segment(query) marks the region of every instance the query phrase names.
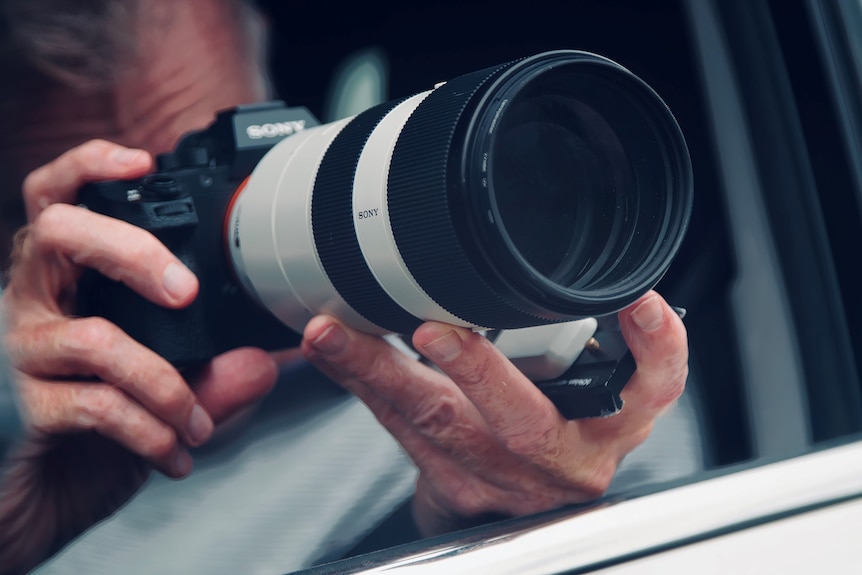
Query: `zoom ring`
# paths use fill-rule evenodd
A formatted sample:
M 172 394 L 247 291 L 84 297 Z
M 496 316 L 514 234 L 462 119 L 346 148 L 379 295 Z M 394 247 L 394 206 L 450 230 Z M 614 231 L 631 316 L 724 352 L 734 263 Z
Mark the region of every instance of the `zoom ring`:
M 365 261 L 355 230 L 352 209 L 353 184 L 359 157 L 370 135 L 385 115 L 403 100 L 399 100 L 378 105 L 363 112 L 350 121 L 335 138 L 321 160 L 314 186 L 312 198 L 312 229 L 321 264 L 334 288 L 350 307 L 369 321 L 393 333 L 411 333 L 421 324 L 421 320 L 407 312 L 393 301 L 379 284 Z

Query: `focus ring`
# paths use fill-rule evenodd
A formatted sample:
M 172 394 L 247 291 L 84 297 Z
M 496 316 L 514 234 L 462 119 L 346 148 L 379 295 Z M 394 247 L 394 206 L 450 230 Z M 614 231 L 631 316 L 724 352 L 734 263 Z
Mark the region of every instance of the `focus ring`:
M 514 307 L 491 288 L 472 264 L 459 240 L 450 212 L 449 187 L 462 185 L 458 160 L 463 142 L 453 142 L 460 135 L 459 128 L 465 114 L 472 113 L 471 102 L 486 83 L 514 63 L 504 65 L 459 77 L 434 90 L 417 108 L 402 131 L 393 153 L 388 183 L 388 205 L 392 231 L 401 256 L 416 281 L 437 304 L 468 323 L 499 328 L 514 328 L 536 325 L 537 317 Z

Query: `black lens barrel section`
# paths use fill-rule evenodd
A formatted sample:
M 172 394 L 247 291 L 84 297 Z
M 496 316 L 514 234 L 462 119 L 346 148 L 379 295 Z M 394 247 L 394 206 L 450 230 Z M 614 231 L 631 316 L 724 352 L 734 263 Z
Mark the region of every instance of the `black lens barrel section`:
M 652 89 L 626 69 L 602 57 L 578 51 L 560 51 L 547 53 L 453 79 L 430 94 L 412 115 L 397 141 L 391 164 L 389 182 L 389 218 L 400 254 L 416 280 L 441 307 L 471 323 L 498 328 L 514 328 L 612 313 L 633 302 L 661 279 L 679 248 L 689 220 L 692 201 L 692 176 L 688 151 L 681 132 L 669 109 Z M 631 155 L 631 188 L 610 191 L 627 202 L 614 201 L 612 219 L 624 224 L 610 227 L 608 243 L 593 246 L 588 255 L 600 263 L 609 250 L 618 252 L 593 283 L 580 288 L 575 276 L 570 283 L 558 283 L 537 270 L 521 252 L 522 240 L 511 236 L 502 217 L 494 177 L 501 127 L 523 94 L 536 91 L 536 86 L 583 106 L 599 109 Z M 574 225 L 555 241 L 576 244 L 581 235 L 589 232 Z M 609 97 L 625 104 L 621 113 L 594 99 Z M 519 191 L 524 202 L 540 201 L 529 188 Z M 573 81 L 599 84 L 599 90 L 576 86 Z M 600 215 L 592 212 L 579 219 L 589 223 Z M 534 234 L 542 235 L 541 222 L 535 222 Z M 546 174 L 552 180 L 569 174 Z M 538 150 L 539 154 L 553 154 L 555 150 Z

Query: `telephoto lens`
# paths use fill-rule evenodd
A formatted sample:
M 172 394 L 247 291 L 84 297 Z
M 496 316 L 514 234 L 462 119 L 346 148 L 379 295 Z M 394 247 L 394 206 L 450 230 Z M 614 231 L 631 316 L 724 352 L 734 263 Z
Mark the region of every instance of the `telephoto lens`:
M 692 175 L 689 155 L 681 130 L 665 103 L 647 84 L 616 62 L 588 52 L 560 49 L 459 76 L 425 92 L 379 105 L 350 118 L 305 130 L 278 143 L 264 157 L 234 197 L 226 220 L 228 250 L 239 282 L 282 322 L 299 333 L 315 313 L 331 313 L 356 328 L 371 333 L 409 333 L 428 319 L 479 329 L 512 329 L 610 314 L 622 309 L 658 283 L 680 247 L 689 220 L 692 203 Z

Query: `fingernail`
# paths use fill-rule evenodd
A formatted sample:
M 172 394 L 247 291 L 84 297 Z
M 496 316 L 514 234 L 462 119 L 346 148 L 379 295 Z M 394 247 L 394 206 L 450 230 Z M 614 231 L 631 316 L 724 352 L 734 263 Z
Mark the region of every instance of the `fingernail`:
M 166 291 L 174 298 L 178 300 L 184 299 L 192 293 L 195 287 L 196 279 L 193 273 L 185 267 L 179 264 L 172 262 L 165 269 L 163 276 L 163 285 Z
M 209 439 L 214 427 L 212 420 L 205 410 L 201 406 L 196 404 L 192 409 L 187 428 L 190 436 L 195 445 L 200 445 Z
M 634 309 L 631 314 L 631 318 L 640 329 L 646 332 L 650 332 L 656 330 L 662 323 L 664 314 L 662 305 L 657 296 L 652 296 L 643 302 Z
M 325 354 L 332 355 L 336 354 L 342 351 L 347 344 L 347 333 L 337 325 L 333 323 L 316 338 L 312 342 L 313 346 L 319 351 Z
M 118 164 L 128 165 L 132 165 L 137 163 L 141 160 L 145 153 L 143 150 L 122 148 L 114 151 L 111 155 L 111 159 Z
M 448 331 L 447 333 L 422 346 L 428 357 L 436 362 L 448 362 L 453 360 L 459 356 L 463 349 L 463 343 L 460 337 L 453 331 Z
M 193 466 L 193 462 L 189 453 L 184 449 L 180 449 L 175 457 L 173 467 L 174 472 L 177 477 L 185 477 L 191 473 Z

